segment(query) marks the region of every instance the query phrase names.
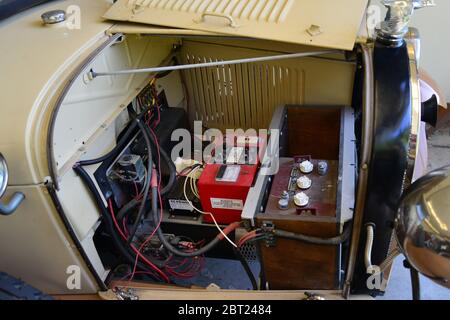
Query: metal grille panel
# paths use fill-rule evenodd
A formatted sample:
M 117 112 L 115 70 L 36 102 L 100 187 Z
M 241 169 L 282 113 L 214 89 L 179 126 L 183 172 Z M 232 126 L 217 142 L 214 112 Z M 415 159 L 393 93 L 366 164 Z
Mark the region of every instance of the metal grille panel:
M 196 120 L 201 120 L 205 126 L 224 130 L 228 128 L 257 129 L 268 127 L 274 110 L 280 105 L 287 104 L 303 104 L 304 71 L 299 69 L 268 63 L 266 64 L 248 64 L 224 66 L 215 68 L 208 68 L 189 70 L 185 70 L 185 78 L 188 84 L 191 105 L 195 106 L 195 110 L 191 115 Z M 216 57 L 196 55 L 188 52 L 183 58 L 185 63 L 197 63 L 221 60 Z
M 185 12 L 198 13 L 209 12 L 219 14 L 226 14 L 236 18 L 257 21 L 261 21 L 273 23 L 283 22 L 290 11 L 295 0 L 135 0 L 129 2 L 129 5 L 137 5 L 141 7 L 167 10 L 171 12 Z

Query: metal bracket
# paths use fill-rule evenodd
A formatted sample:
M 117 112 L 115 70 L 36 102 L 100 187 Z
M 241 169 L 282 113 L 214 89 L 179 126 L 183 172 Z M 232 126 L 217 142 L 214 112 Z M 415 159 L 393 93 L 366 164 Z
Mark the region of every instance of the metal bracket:
M 139 298 L 136 293 L 134 289 L 128 288 L 129 289 L 121 288 L 116 288 L 114 291 L 114 292 L 119 300 L 139 300 Z
M 276 238 L 274 234 L 275 226 L 272 221 L 263 221 L 261 228 L 261 229 L 267 236 L 265 239 L 265 243 L 266 247 L 275 247 L 276 245 Z
M 308 292 L 303 293 L 305 294 L 306 298 L 303 300 L 327 300 L 322 296 L 314 293 Z

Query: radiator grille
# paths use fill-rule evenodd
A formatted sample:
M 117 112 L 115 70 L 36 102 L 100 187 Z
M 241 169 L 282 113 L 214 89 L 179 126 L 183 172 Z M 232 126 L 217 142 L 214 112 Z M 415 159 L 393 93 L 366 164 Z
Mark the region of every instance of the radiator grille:
M 263 64 L 250 64 L 232 65 L 213 68 L 192 69 L 184 71 L 184 75 L 188 88 L 190 103 L 194 107 L 190 114 L 196 120 L 201 120 L 206 127 L 217 128 L 223 130 L 228 128 L 257 129 L 268 127 L 274 110 L 279 106 L 285 104 L 303 104 L 304 74 L 303 70 L 271 63 Z M 189 64 L 221 60 L 214 57 L 201 56 L 188 53 L 183 56 L 184 62 Z
M 236 18 L 263 22 L 278 23 L 283 22 L 290 11 L 295 0 L 131 0 L 128 4 L 135 6 L 137 5 L 142 7 L 165 10 L 173 12 L 185 12 L 198 13 L 209 12 L 223 14 L 228 14 Z

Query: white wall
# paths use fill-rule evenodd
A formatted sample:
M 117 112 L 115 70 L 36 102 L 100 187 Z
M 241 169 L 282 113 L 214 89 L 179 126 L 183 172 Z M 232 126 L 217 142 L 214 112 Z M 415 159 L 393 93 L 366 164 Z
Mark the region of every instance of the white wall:
M 427 71 L 439 85 L 443 91 L 448 102 L 450 102 L 450 0 L 435 0 L 437 6 L 435 7 L 421 9 L 416 11 L 412 19 L 412 26 L 418 28 L 422 39 L 421 67 Z

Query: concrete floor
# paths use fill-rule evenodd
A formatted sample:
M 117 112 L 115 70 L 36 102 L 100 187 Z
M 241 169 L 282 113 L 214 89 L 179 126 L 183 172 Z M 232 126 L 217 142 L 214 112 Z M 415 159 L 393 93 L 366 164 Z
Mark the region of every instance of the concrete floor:
M 411 300 L 412 296 L 410 276 L 409 270 L 403 267 L 404 256 L 400 256 L 395 260 L 391 277 L 391 278 L 384 296 L 376 299 L 381 300 Z M 450 300 L 450 290 L 442 287 L 436 284 L 424 276 L 420 276 L 421 296 L 421 300 Z
M 441 129 L 436 131 L 435 133 L 428 137 L 428 143 L 429 161 L 428 170 L 430 171 L 446 165 L 450 165 L 450 121 Z M 390 281 L 385 296 L 377 299 L 388 300 L 407 300 L 411 299 L 411 287 L 409 270 L 405 269 L 403 265 L 404 256 L 400 256 L 395 261 Z M 425 277 L 421 276 L 421 294 L 423 300 L 450 300 L 450 290 L 441 287 Z

